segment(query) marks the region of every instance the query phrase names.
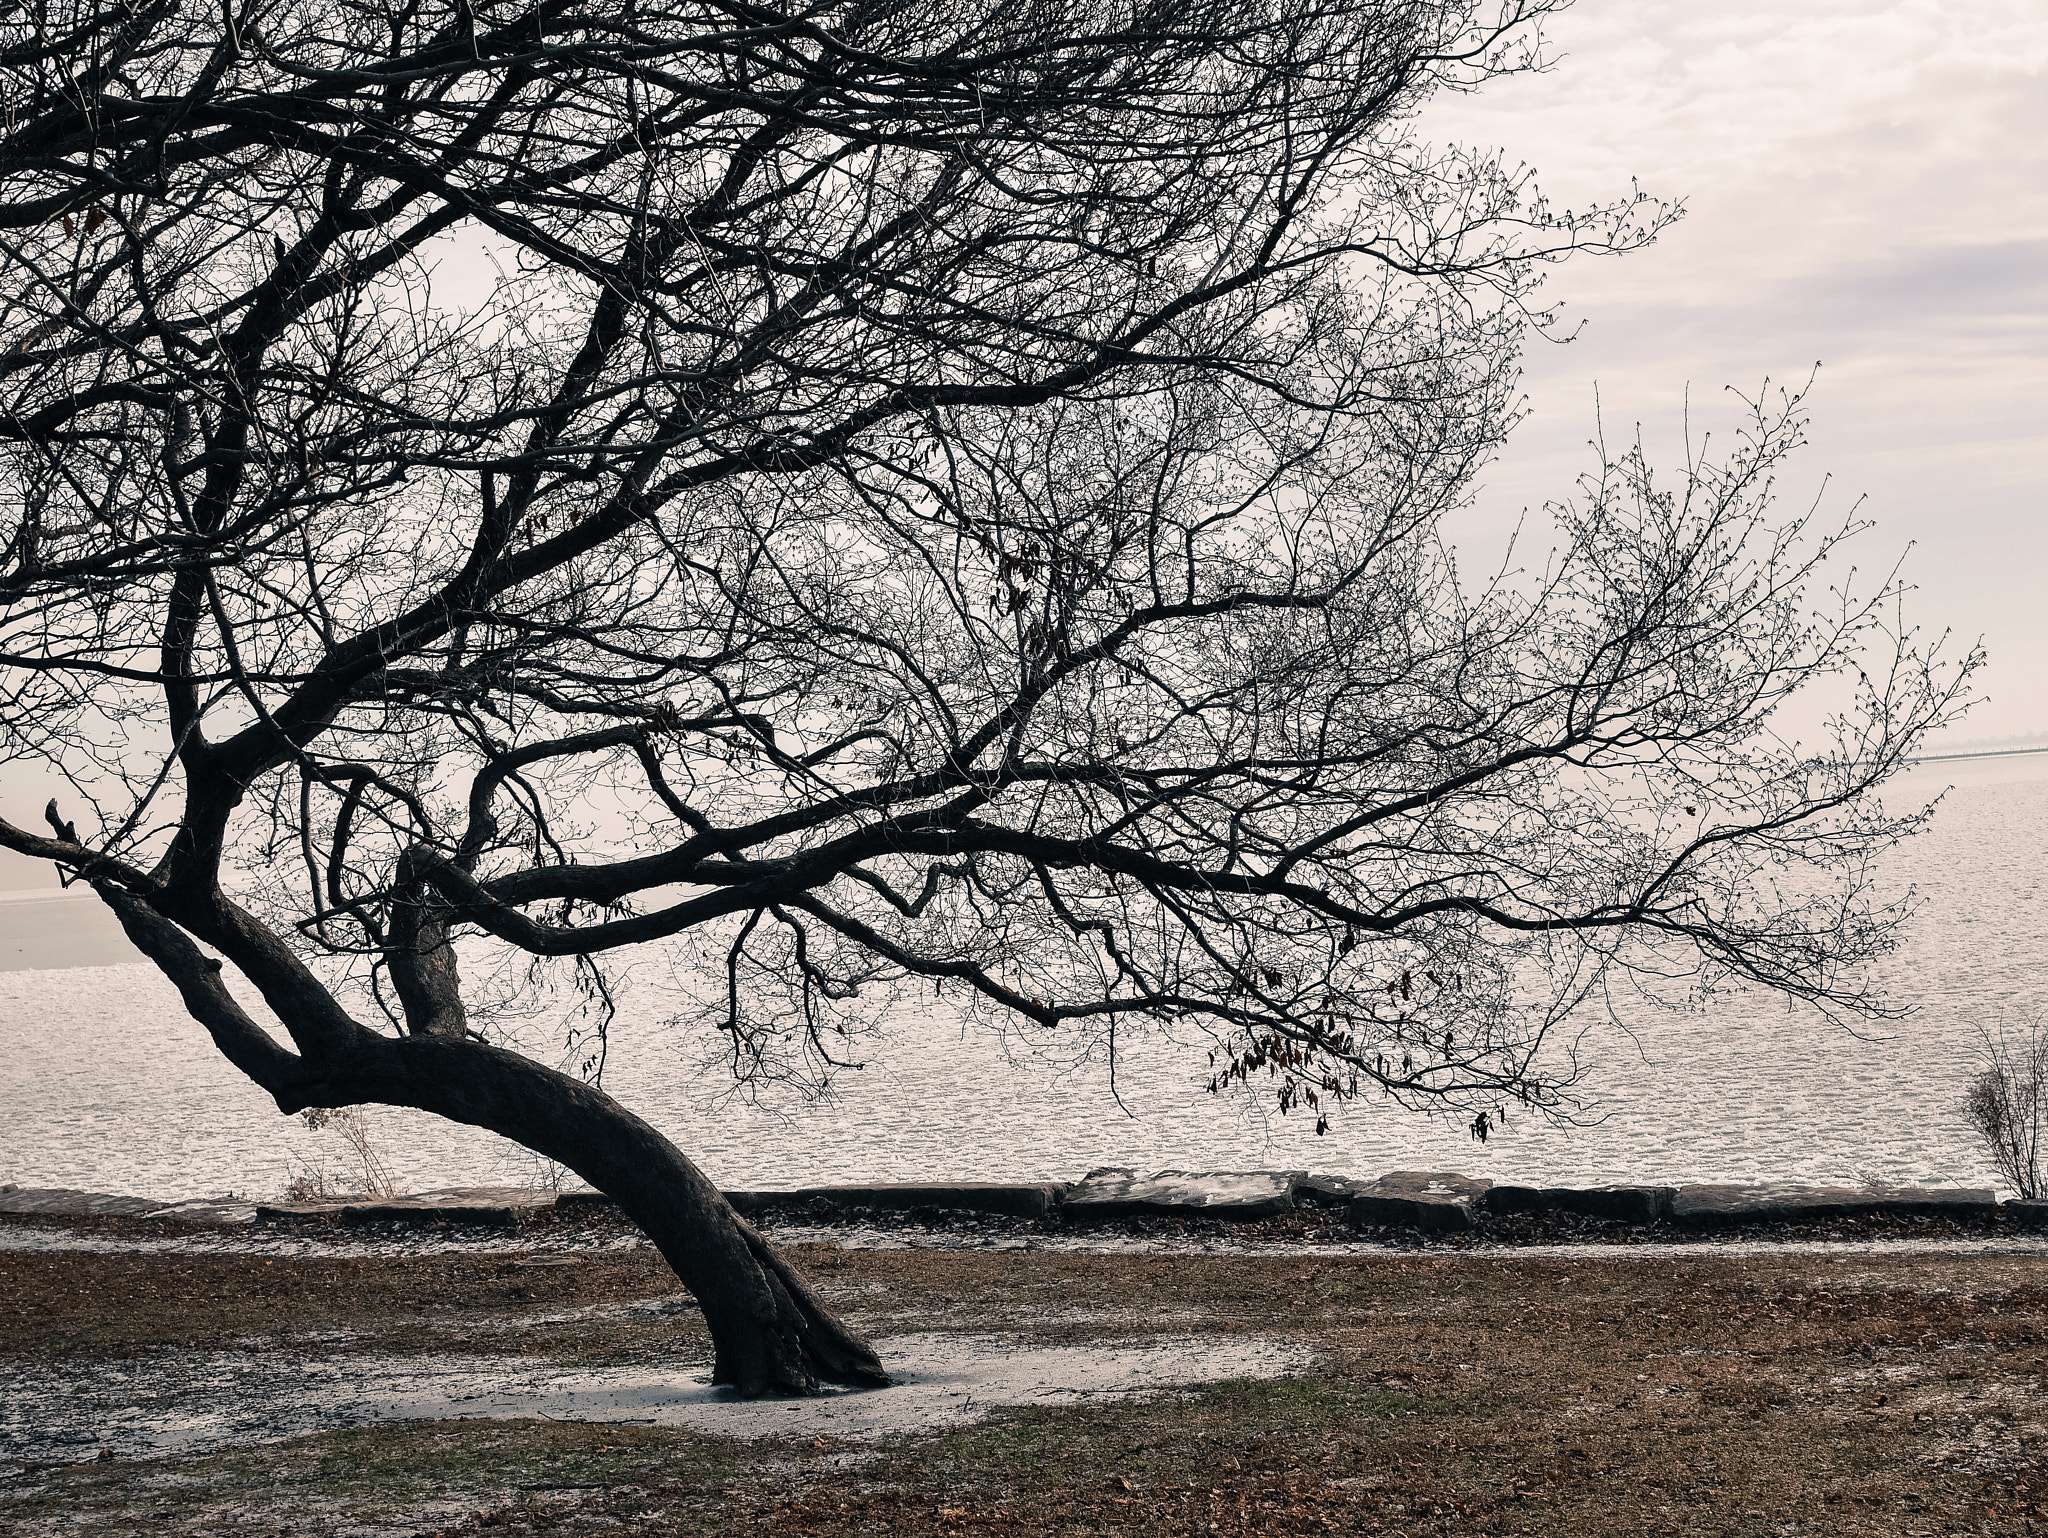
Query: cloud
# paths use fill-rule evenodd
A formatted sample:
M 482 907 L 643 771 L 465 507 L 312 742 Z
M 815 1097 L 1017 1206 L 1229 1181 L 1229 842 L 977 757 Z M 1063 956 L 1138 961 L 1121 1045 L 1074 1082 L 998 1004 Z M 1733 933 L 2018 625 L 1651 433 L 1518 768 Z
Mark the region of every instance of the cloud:
M 1777 0 L 1584 2 L 1552 23 L 1560 67 L 1431 109 L 1423 133 L 1503 147 L 1533 165 L 1553 201 L 1577 208 L 1627 192 L 1631 176 L 1655 195 L 1685 197 L 1688 215 L 1651 250 L 1618 260 L 1568 263 L 1551 283 L 1568 316 L 1586 322 L 1571 346 L 1531 345 L 1525 380 L 1535 414 L 1489 478 L 1473 533 L 1501 537 L 1520 508 L 1562 494 L 1589 464 L 1596 382 L 1609 440 L 1642 426 L 1647 444 L 1669 462 L 1682 454 L 1688 409 L 1694 434 L 1736 416 L 1721 388 L 1804 383 L 1818 362 L 1812 447 L 1786 481 L 1786 505 L 1799 505 L 1828 478 L 1847 494 L 1865 493 L 1880 530 L 1859 560 L 1879 565 L 1911 543 L 1920 614 L 1988 637 L 1997 703 L 1981 723 L 1990 732 L 2048 729 L 2048 609 L 2038 591 L 2048 560 L 2048 12 L 2035 0 L 1808 0 L 1795 10 Z

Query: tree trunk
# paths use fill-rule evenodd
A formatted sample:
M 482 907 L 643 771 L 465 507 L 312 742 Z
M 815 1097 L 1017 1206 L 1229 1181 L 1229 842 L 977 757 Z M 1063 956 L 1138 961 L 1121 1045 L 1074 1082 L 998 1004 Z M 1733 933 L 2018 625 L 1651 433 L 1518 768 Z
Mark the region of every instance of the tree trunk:
M 515 1053 L 452 1034 L 388 1038 L 349 1021 L 311 975 L 285 952 L 257 957 L 266 993 L 302 1048 L 297 1055 L 278 1045 L 235 1001 L 221 981 L 220 963 L 204 955 L 181 927 L 111 882 L 94 883 L 133 941 L 178 985 L 189 1013 L 210 1031 L 223 1053 L 274 1098 L 283 1112 L 375 1102 L 407 1106 L 491 1130 L 569 1168 L 615 1199 L 651 1239 L 702 1307 L 715 1350 L 713 1382 L 732 1385 L 742 1396 L 815 1393 L 822 1382 L 880 1387 L 889 1381 L 871 1347 L 829 1314 L 799 1275 L 735 1212 L 712 1183 L 664 1136 L 599 1090 Z
M 569 1168 L 617 1201 L 654 1243 L 701 1306 L 715 1347 L 713 1382 L 732 1385 L 741 1396 L 816 1393 L 821 1383 L 880 1386 L 890 1382 L 872 1348 L 832 1316 L 798 1274 L 737 1214 L 713 1184 L 656 1129 L 589 1085 L 511 1052 L 472 1041 L 380 1038 L 376 1046 L 303 1086 L 303 1105 L 332 1106 L 370 1101 L 409 1106 L 491 1130 Z

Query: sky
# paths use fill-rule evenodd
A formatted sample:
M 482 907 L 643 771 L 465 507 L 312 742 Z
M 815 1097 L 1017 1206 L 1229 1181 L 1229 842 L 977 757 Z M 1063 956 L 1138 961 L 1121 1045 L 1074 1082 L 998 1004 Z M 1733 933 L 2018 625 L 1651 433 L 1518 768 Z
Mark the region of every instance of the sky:
M 1524 377 L 1531 415 L 1490 472 L 1463 534 L 1474 567 L 1529 508 L 1565 494 L 1588 467 L 1597 414 L 1610 443 L 1641 433 L 1654 462 L 1682 462 L 1687 404 L 1694 433 L 1733 426 L 1740 408 L 1725 392 L 1813 381 L 1810 441 L 1785 481 L 1788 510 L 1826 487 L 1827 505 L 1843 512 L 1860 496 L 1875 525 L 1855 559 L 1879 573 L 1904 554 L 1916 622 L 1989 648 L 1981 701 L 1948 745 L 2048 735 L 2048 231 L 2048 8 L 2038 0 L 1716 0 L 1584 0 L 1549 24 L 1557 68 L 1432 105 L 1418 126 L 1427 136 L 1503 147 L 1535 168 L 1554 205 L 1574 208 L 1626 194 L 1632 176 L 1655 196 L 1684 199 L 1688 214 L 1648 252 L 1569 264 L 1552 280 L 1574 340 L 1531 343 Z M 33 824 L 53 786 L 0 767 L 0 813 Z M 55 885 L 49 870 L 0 850 L 0 889 Z
M 1983 697 L 1949 742 L 2048 735 L 2048 226 L 2048 7 L 2035 0 L 1716 0 L 1583 0 L 1547 25 L 1557 68 L 1432 105 L 1420 123 L 1430 137 L 1504 147 L 1534 168 L 1553 205 L 1575 208 L 1627 194 L 1631 176 L 1655 196 L 1685 200 L 1687 216 L 1647 252 L 1567 264 L 1551 282 L 1578 334 L 1564 345 L 1533 341 L 1524 368 L 1530 415 L 1488 477 L 1471 528 L 1496 540 L 1521 512 L 1567 492 L 1586 468 L 1597 420 L 1611 445 L 1641 432 L 1654 464 L 1682 464 L 1687 401 L 1693 429 L 1733 428 L 1741 406 L 1726 393 L 1813 382 L 1809 442 L 1785 480 L 1788 510 L 1826 487 L 1826 506 L 1845 512 L 1860 495 L 1874 527 L 1855 558 L 1868 575 L 1904 554 L 1912 620 L 1988 648 Z

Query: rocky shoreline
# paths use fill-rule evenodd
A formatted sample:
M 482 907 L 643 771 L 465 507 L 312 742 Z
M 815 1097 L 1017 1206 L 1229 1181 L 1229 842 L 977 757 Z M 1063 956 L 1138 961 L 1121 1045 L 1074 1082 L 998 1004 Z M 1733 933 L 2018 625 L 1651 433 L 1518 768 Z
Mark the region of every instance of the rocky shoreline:
M 1401 1170 L 1371 1181 L 1301 1172 L 1151 1172 L 1106 1167 L 1072 1183 L 888 1183 L 726 1193 L 737 1210 L 765 1228 L 922 1230 L 1016 1237 L 1108 1229 L 1138 1238 L 1217 1233 L 1251 1244 L 1337 1238 L 1430 1245 L 1682 1242 L 1701 1239 L 1943 1237 L 2048 1232 L 2048 1201 L 2000 1201 L 1990 1189 L 1709 1184 L 1538 1188 L 1494 1183 L 1447 1172 Z M 262 1203 L 231 1198 L 173 1202 L 74 1190 L 0 1185 L 0 1220 L 181 1229 L 502 1230 L 561 1225 L 627 1230 L 632 1226 L 607 1197 L 588 1189 L 558 1193 L 518 1187 L 468 1187 L 406 1195 Z

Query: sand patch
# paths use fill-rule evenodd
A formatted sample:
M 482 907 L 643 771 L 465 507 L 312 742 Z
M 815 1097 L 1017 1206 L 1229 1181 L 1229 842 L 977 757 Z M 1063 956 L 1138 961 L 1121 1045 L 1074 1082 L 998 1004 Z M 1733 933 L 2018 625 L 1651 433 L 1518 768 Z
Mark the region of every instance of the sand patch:
M 82 1460 L 105 1448 L 123 1457 L 210 1451 L 367 1424 L 420 1419 L 546 1418 L 668 1427 L 748 1440 L 791 1437 L 868 1441 L 971 1423 L 1001 1406 L 1066 1404 L 1151 1393 L 1214 1380 L 1277 1377 L 1305 1370 L 1317 1355 L 1309 1346 L 1284 1338 L 1187 1336 L 1042 1347 L 1016 1335 L 931 1333 L 887 1337 L 876 1344 L 898 1381 L 886 1389 L 837 1392 L 796 1400 L 743 1401 L 709 1385 L 703 1363 L 585 1369 L 473 1354 L 306 1356 L 289 1353 L 164 1352 L 120 1361 L 8 1365 L 0 1374 L 0 1446 L 7 1458 L 33 1462 Z

